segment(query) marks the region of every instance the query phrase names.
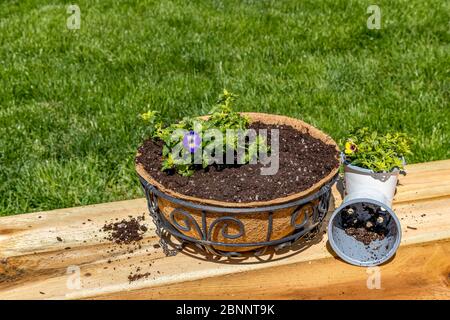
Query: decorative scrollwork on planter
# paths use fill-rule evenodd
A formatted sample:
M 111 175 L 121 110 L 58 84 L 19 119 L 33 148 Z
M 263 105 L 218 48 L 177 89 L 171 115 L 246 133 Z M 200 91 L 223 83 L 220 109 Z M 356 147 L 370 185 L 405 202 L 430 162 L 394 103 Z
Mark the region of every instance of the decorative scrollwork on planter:
M 254 247 L 253 254 L 257 256 L 264 254 L 268 247 L 272 247 L 277 251 L 291 246 L 302 238 L 311 239 L 316 235 L 328 211 L 331 189 L 338 177 L 337 175 L 317 192 L 304 198 L 279 205 L 251 208 L 236 208 L 218 207 L 193 203 L 188 201 L 176 198 L 162 192 L 147 182 L 144 178 L 140 177 L 141 184 L 145 192 L 151 217 L 156 226 L 156 233 L 160 238 L 160 243 L 166 255 L 174 255 L 187 243 L 193 244 L 200 249 L 215 256 L 237 257 L 243 254 L 238 251 L 221 251 L 216 247 L 239 248 Z M 238 242 L 234 241 L 226 242 L 213 241 L 213 234 L 218 227 L 221 235 L 224 239 L 233 240 L 239 239 L 246 235 L 245 225 L 236 215 L 242 216 L 258 213 L 267 221 L 267 233 L 264 241 L 256 242 Z M 273 239 L 273 215 L 279 210 L 289 209 L 294 208 L 290 217 L 290 223 L 294 230 L 291 234 L 279 239 Z M 176 207 L 166 216 L 160 211 L 160 199 L 169 201 Z M 182 243 L 175 251 L 168 248 L 168 236 L 173 236 Z M 207 217 L 210 212 L 215 213 L 219 212 L 226 215 L 216 218 L 208 226 Z M 201 217 L 194 218 L 191 213 L 182 207 L 201 213 Z M 230 226 L 237 227 L 237 233 L 230 233 Z M 303 221 L 297 225 L 297 219 L 303 215 Z M 197 238 L 191 235 L 196 232 Z
M 171 221 L 173 225 L 181 231 L 190 232 L 193 226 L 195 230 L 200 237 L 203 235 L 201 230 L 197 222 L 192 216 L 190 213 L 185 210 L 181 208 L 176 208 L 171 212 L 170 217 Z M 177 220 L 176 216 L 177 214 L 182 215 L 183 219 L 184 225 L 181 225 Z
M 310 216 L 313 217 L 312 213 L 314 212 L 314 209 L 310 203 L 308 203 L 304 205 L 297 208 L 293 213 L 291 217 L 291 224 L 294 229 L 300 229 L 305 227 L 310 221 Z M 303 219 L 301 223 L 299 224 L 296 223 L 297 219 L 301 214 L 303 215 Z
M 156 233 L 160 238 L 159 243 L 163 250 L 166 256 L 173 256 L 177 254 L 179 250 L 172 250 L 168 248 L 168 244 L 166 238 L 165 232 L 169 231 L 164 231 L 160 213 L 159 212 L 157 197 L 158 197 L 156 193 L 152 192 L 152 189 L 145 180 L 141 178 L 141 184 L 144 190 L 146 196 L 148 208 L 151 217 L 156 227 Z
M 207 240 L 211 240 L 211 236 L 213 231 L 218 224 L 222 223 L 221 233 L 224 238 L 229 239 L 237 239 L 241 237 L 245 234 L 245 228 L 243 223 L 239 219 L 232 217 L 227 216 L 225 217 L 221 217 L 212 222 L 208 229 L 209 229 L 208 234 Z M 237 225 L 239 229 L 237 234 L 232 235 L 228 233 L 228 228 L 229 226 L 228 221 L 233 222 Z

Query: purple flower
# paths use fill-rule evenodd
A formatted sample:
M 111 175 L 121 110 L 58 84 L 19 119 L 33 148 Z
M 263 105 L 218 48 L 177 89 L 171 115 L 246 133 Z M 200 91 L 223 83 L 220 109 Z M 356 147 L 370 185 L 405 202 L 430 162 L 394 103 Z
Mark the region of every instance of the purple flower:
M 189 152 L 194 153 L 200 145 L 201 143 L 201 139 L 199 135 L 194 131 L 190 131 L 184 136 L 183 141 L 183 145 Z

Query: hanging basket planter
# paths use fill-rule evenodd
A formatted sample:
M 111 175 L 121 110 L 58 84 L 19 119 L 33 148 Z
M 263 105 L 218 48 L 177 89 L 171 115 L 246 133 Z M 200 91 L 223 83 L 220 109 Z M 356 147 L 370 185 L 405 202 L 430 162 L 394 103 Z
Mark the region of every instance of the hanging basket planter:
M 315 183 L 305 190 L 285 196 L 265 201 L 237 202 L 201 198 L 180 193 L 164 186 L 147 171 L 143 164 L 137 161 L 136 169 L 147 198 L 150 213 L 157 227 L 157 232 L 160 236 L 165 232 L 175 237 L 183 243 L 190 243 L 210 253 L 229 256 L 236 256 L 244 252 L 250 251 L 256 254 L 261 254 L 269 247 L 282 248 L 290 245 L 304 236 L 311 236 L 320 226 L 328 210 L 331 188 L 337 177 L 338 165 L 327 172 L 321 180 Z M 244 113 L 249 117 L 251 122 L 258 122 L 270 125 L 288 125 L 301 132 L 306 133 L 318 140 L 333 147 L 336 153 L 336 163 L 338 164 L 339 152 L 337 145 L 331 138 L 319 130 L 299 120 L 283 116 L 257 113 Z M 169 250 L 163 238 L 161 244 L 168 255 L 176 252 Z

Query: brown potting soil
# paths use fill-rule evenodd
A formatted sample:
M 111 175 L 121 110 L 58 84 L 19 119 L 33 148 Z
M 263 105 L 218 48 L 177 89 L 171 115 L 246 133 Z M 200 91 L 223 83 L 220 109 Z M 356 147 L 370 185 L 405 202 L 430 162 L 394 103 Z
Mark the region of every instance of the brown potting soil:
M 306 190 L 326 176 L 340 164 L 337 159 L 338 153 L 333 145 L 329 145 L 320 140 L 313 137 L 307 133 L 301 132 L 288 125 L 270 125 L 259 122 L 250 123 L 250 129 L 268 129 L 268 142 L 270 146 L 270 129 L 279 129 L 279 171 L 274 175 L 261 175 L 260 170 L 263 164 L 229 165 L 216 165 L 210 166 L 205 169 L 196 170 L 192 176 L 184 177 L 174 172 L 161 172 L 162 152 L 163 141 L 146 140 L 139 150 L 140 155 L 136 159 L 154 179 L 167 188 L 184 195 L 207 199 L 232 202 L 242 202 L 267 201 L 301 192 Z
M 143 216 L 138 216 L 137 218 L 131 217 L 128 220 L 124 219 L 123 220 L 106 224 L 103 226 L 102 231 L 108 232 L 109 234 L 106 239 L 119 244 L 127 244 L 134 243 L 140 241 L 143 237 L 142 235 L 147 231 L 147 227 L 140 223 L 145 220 L 144 214 Z
M 383 240 L 389 233 L 390 228 L 388 226 L 391 220 L 390 213 L 382 208 L 382 207 L 368 203 L 363 203 L 355 205 L 351 205 L 342 210 L 341 217 L 341 222 L 346 234 L 353 237 L 358 241 L 368 245 L 373 241 L 378 240 Z
M 366 228 L 362 227 L 357 228 L 351 227 L 345 229 L 345 231 L 348 235 L 352 236 L 357 240 L 365 244 L 365 245 L 369 245 L 372 241 L 377 240 L 382 240 L 386 237 L 385 236 L 384 234 L 368 230 Z
M 127 259 L 130 259 L 132 254 L 137 250 L 142 249 L 144 236 L 148 229 L 146 226 L 145 220 L 146 213 L 136 217 L 130 216 L 126 219 L 119 220 L 108 222 L 106 220 L 104 226 L 99 230 L 108 233 L 103 239 L 110 241 L 121 248 L 125 248 L 128 255 Z M 129 265 L 130 271 L 128 275 L 128 280 L 130 283 L 144 278 L 146 279 L 151 276 L 151 272 L 144 272 L 141 267 L 133 263 Z M 111 249 L 106 252 L 111 254 L 115 249 Z M 159 248 L 159 245 L 153 245 L 154 248 Z M 108 264 L 112 263 L 112 260 L 108 260 Z M 141 265 L 144 261 L 140 261 Z M 158 275 L 161 272 L 157 271 Z
M 144 278 L 148 278 L 151 274 L 148 272 L 144 273 L 130 273 L 128 277 L 128 279 L 130 283 L 141 279 Z

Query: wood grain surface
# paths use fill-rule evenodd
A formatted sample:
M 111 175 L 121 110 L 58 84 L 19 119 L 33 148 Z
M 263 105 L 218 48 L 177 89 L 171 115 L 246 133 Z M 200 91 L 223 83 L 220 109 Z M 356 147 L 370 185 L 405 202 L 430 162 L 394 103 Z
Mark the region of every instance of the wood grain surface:
M 166 257 L 158 246 L 158 238 L 153 225 L 148 217 L 145 200 L 141 199 L 26 214 L 0 218 L 0 299 L 238 299 L 364 299 L 368 298 L 385 299 L 450 299 L 450 160 L 408 165 L 408 175 L 400 178 L 400 183 L 394 201 L 394 208 L 402 224 L 402 243 L 395 257 L 380 267 L 372 269 L 352 266 L 335 257 L 327 242 L 327 238 L 324 232 L 312 243 L 300 243 L 291 250 L 255 258 L 232 260 L 222 258 L 218 261 L 189 248 L 173 257 Z M 148 229 L 143 240 L 138 244 L 119 246 L 104 238 L 106 234 L 101 229 L 104 224 L 145 213 Z M 139 269 L 139 273 L 148 273 L 146 277 L 130 283 L 128 277 Z M 339 192 L 334 188 L 332 209 L 342 201 Z M 375 272 L 380 280 L 380 287 L 372 282 Z

